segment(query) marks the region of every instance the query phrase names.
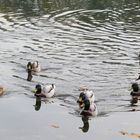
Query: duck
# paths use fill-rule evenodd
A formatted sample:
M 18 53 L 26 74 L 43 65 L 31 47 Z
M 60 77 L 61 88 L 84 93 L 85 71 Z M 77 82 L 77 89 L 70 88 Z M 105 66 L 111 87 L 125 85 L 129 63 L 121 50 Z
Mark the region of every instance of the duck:
M 0 84 L 0 96 L 1 96 L 5 93 L 6 89 L 2 86 Z
M 77 101 L 78 105 L 79 103 L 79 107 L 81 110 L 80 115 L 87 116 L 97 116 L 98 112 L 97 107 L 95 103 L 90 101 L 86 94 L 83 92 L 81 94 L 80 92 L 79 99 Z
M 36 61 L 32 63 L 30 62 L 29 61 L 26 68 L 27 74 L 28 72 L 27 81 L 31 81 L 33 77 L 33 74 L 36 74 L 40 72 L 41 71 L 41 67 L 38 61 Z
M 79 91 L 80 91 L 86 94 L 86 95 L 90 101 L 91 102 L 95 102 L 95 95 L 93 91 L 89 89 L 85 86 L 81 87 L 80 86 Z
M 54 84 L 46 85 L 43 86 L 39 84 L 38 83 L 35 87 L 35 92 L 34 96 L 39 97 L 50 98 L 54 96 L 56 87 Z
M 135 82 L 134 84 L 133 82 L 131 88 L 132 90 L 130 94 L 132 97 L 140 97 L 140 88 L 138 84 L 138 83 Z
M 35 62 L 28 62 L 26 70 L 27 68 L 27 72 L 29 70 L 32 70 L 32 72 L 37 73 L 39 73 L 41 71 L 41 67 L 38 61 L 33 61 Z

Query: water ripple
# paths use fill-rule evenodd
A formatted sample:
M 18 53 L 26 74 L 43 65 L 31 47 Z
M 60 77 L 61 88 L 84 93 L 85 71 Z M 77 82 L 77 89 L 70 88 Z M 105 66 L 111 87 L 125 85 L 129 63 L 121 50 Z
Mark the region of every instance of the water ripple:
M 1 72 L 5 75 L 1 75 L 3 79 L 8 76 L 5 80 L 9 83 L 9 79 L 14 81 L 10 87 L 15 88 L 16 84 L 15 83 L 22 82 L 28 87 L 38 82 L 43 83 L 49 82 L 52 83 L 56 83 L 60 92 L 69 93 L 78 95 L 79 93 L 74 90 L 81 85 L 87 85 L 95 90 L 97 97 L 100 101 L 99 103 L 103 108 L 104 102 L 109 104 L 106 106 L 117 107 L 118 105 L 114 103 L 113 105 L 108 101 L 112 99 L 113 101 L 118 103 L 120 98 L 127 98 L 129 93 L 125 89 L 135 77 L 139 70 L 138 61 L 138 55 L 140 51 L 139 47 L 140 41 L 140 24 L 139 7 L 136 2 L 127 5 L 125 4 L 121 7 L 116 8 L 115 6 L 102 8 L 88 8 L 89 5 L 78 7 L 69 7 L 64 5 L 59 9 L 44 11 L 47 9 L 43 9 L 34 15 L 25 15 L 22 10 L 18 10 L 16 13 L 11 11 L 6 13 L 0 13 L 0 50 L 1 48 L 0 59 L 2 66 Z M 34 83 L 27 83 L 26 78 L 27 74 L 25 70 L 25 67 L 28 61 L 33 61 L 38 60 L 43 66 L 43 72 L 38 76 L 34 76 Z M 8 75 L 4 70 L 4 65 L 7 64 Z M 20 85 L 18 87 L 26 91 L 27 89 Z M 123 104 L 126 102 L 121 101 L 119 102 Z

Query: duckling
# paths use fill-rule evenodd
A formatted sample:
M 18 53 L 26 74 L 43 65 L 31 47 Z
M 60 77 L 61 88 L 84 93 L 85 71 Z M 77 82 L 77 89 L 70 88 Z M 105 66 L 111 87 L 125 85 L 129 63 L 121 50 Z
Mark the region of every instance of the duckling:
M 43 86 L 43 87 L 39 84 L 37 84 L 35 88 L 35 90 L 36 90 L 34 95 L 37 97 L 39 97 L 50 98 L 54 96 L 55 92 L 55 90 L 56 86 L 54 84 L 48 85 Z
M 82 86 L 84 87 L 80 87 L 79 90 L 80 91 L 84 92 L 91 102 L 95 102 L 95 95 L 93 91 L 88 89 L 86 86 Z
M 6 89 L 2 86 L 0 86 L 0 96 L 2 96 L 5 92 Z
M 81 113 L 80 114 L 80 115 L 89 116 L 96 116 L 98 114 L 97 107 L 95 103 L 90 101 L 86 94 L 82 92 L 82 94 L 81 92 L 79 98 L 77 102 L 79 105 L 80 109 L 82 109 Z

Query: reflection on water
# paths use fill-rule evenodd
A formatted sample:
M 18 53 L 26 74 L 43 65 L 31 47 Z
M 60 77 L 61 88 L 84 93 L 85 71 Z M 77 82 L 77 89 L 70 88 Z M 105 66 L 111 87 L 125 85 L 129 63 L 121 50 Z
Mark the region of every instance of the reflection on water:
M 84 133 L 88 132 L 89 128 L 89 117 L 85 116 L 82 116 L 82 118 L 83 126 L 78 128 L 81 129 Z
M 35 110 L 38 111 L 40 110 L 41 106 L 41 98 L 40 97 L 36 97 L 36 102 L 34 106 Z

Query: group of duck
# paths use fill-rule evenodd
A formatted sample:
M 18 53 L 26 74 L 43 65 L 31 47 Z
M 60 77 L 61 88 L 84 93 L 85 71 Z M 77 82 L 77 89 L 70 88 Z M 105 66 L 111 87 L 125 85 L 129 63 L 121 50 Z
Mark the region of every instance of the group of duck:
M 88 89 L 86 86 L 84 86 L 79 89 L 80 93 L 79 97 L 77 101 L 78 104 L 81 111 L 80 114 L 83 115 L 96 116 L 98 112 L 97 109 L 97 107 L 95 101 L 95 95 L 93 91 Z M 34 95 L 34 96 L 42 98 L 50 98 L 54 96 L 56 87 L 54 84 L 48 85 L 44 85 L 38 84 L 35 86 Z M 28 62 L 27 67 L 26 65 L 26 70 L 28 74 L 27 79 L 27 81 L 32 81 L 33 75 L 35 75 L 41 71 L 41 67 L 38 61 L 34 61 L 36 62 Z M 130 94 L 132 97 L 132 101 L 133 103 L 137 103 L 140 96 L 140 88 L 138 84 L 136 82 L 132 84 L 131 88 L 132 90 Z M 0 95 L 3 95 L 4 91 L 5 93 L 5 88 L 2 86 L 0 86 Z M 140 75 L 139 77 L 135 80 L 140 80 Z
M 80 94 L 78 99 L 77 102 L 79 106 L 80 112 L 81 115 L 96 116 L 98 111 L 97 112 L 97 107 L 95 103 L 95 95 L 93 91 L 88 89 L 86 86 L 82 86 L 84 87 L 79 88 Z M 35 92 L 34 96 L 44 98 L 50 98 L 54 96 L 56 87 L 54 84 L 48 85 L 43 85 L 37 84 L 35 87 L 34 94 Z M 34 61 L 36 62 L 31 63 L 33 62 L 28 62 L 26 70 L 28 74 L 27 79 L 27 81 L 31 81 L 33 77 L 33 75 L 40 72 L 41 71 L 41 67 L 39 63 L 37 62 L 39 61 Z

